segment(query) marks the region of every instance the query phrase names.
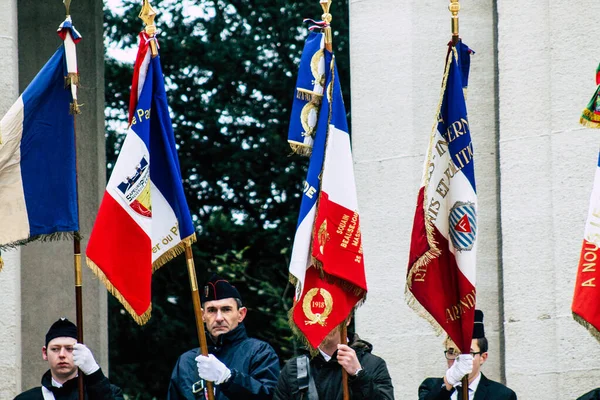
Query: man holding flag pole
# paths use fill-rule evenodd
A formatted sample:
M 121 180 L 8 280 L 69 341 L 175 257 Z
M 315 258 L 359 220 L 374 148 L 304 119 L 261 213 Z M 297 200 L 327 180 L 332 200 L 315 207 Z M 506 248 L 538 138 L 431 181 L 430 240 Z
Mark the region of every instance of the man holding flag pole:
M 323 10 L 322 21 L 309 21 L 314 24 L 307 39 L 299 69 L 296 94 L 291 114 L 289 141 L 293 150 L 303 155 L 310 155 L 310 159 L 289 268 L 290 279 L 296 286 L 294 306 L 290 313 L 290 325 L 310 349 L 313 356 L 311 360 L 303 356 L 288 361 L 279 378 L 275 399 L 393 399 L 393 387 L 384 361 L 370 353 L 372 346 L 356 339 L 348 346 L 347 325 L 356 306 L 364 301 L 367 290 L 350 138 L 332 44 L 330 0 L 320 0 Z

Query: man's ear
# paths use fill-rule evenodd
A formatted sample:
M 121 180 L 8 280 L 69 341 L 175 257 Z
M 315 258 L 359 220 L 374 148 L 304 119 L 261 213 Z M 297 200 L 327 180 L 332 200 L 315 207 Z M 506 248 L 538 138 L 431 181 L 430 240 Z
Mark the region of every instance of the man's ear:
M 43 360 L 47 361 L 48 359 L 47 354 L 47 350 L 46 346 L 43 346 L 42 349 L 42 356 Z
M 480 366 L 481 365 L 483 365 L 486 361 L 488 357 L 488 352 L 487 352 L 480 354 L 481 360 Z
M 238 323 L 242 322 L 245 318 L 247 314 L 247 308 L 245 307 L 241 307 L 239 310 L 239 316 Z

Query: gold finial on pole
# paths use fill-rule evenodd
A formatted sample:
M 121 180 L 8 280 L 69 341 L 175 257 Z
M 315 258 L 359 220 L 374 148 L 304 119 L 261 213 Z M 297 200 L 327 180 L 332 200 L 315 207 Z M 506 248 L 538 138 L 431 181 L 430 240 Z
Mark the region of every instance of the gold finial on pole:
M 458 15 L 460 8 L 459 0 L 451 0 L 448 8 L 452 15 L 451 19 L 452 37 L 452 43 L 455 45 L 459 42 L 459 20 Z
M 158 13 L 154 8 L 150 5 L 149 0 L 143 0 L 143 5 L 141 10 L 138 16 L 145 24 L 145 31 L 148 36 L 154 38 L 156 34 L 157 30 L 155 25 L 154 20 Z M 152 40 L 150 42 L 152 57 L 156 57 L 158 55 L 158 51 L 156 41 Z
M 66 11 L 66 15 L 69 16 L 70 14 L 70 8 L 71 0 L 63 0 L 64 6 L 65 4 Z
M 325 37 L 325 48 L 330 51 L 332 51 L 332 34 L 330 25 L 332 20 L 332 16 L 329 12 L 332 0 L 320 0 L 320 4 L 322 7 L 324 13 L 321 17 L 323 21 L 327 23 L 328 26 L 324 29 Z

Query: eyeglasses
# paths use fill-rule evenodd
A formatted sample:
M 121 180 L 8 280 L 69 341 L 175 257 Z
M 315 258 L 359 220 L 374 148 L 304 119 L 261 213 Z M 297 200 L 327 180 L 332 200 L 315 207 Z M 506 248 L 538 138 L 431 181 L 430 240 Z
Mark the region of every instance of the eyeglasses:
M 445 358 L 448 360 L 455 360 L 461 353 L 453 349 L 448 350 L 444 351 Z M 481 352 L 470 352 L 470 353 L 474 358 L 476 355 L 480 355 L 484 353 L 480 351 Z

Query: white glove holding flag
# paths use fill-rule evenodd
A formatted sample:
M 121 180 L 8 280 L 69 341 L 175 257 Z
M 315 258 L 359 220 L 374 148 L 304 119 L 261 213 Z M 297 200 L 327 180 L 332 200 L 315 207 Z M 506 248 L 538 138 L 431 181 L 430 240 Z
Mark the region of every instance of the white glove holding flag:
M 209 354 L 208 356 L 200 355 L 195 358 L 197 363 L 198 373 L 201 378 L 207 381 L 211 381 L 218 385 L 225 382 L 229 379 L 231 375 L 231 371 L 220 361 L 213 355 Z
M 452 386 L 456 386 L 461 383 L 461 379 L 466 375 L 471 374 L 473 367 L 473 356 L 470 354 L 460 354 L 456 359 L 453 364 L 446 372 L 446 379 L 448 383 Z
M 95 372 L 100 369 L 99 365 L 97 364 L 91 351 L 86 345 L 80 343 L 76 343 L 73 347 L 73 359 L 74 363 L 85 375 L 89 375 Z

